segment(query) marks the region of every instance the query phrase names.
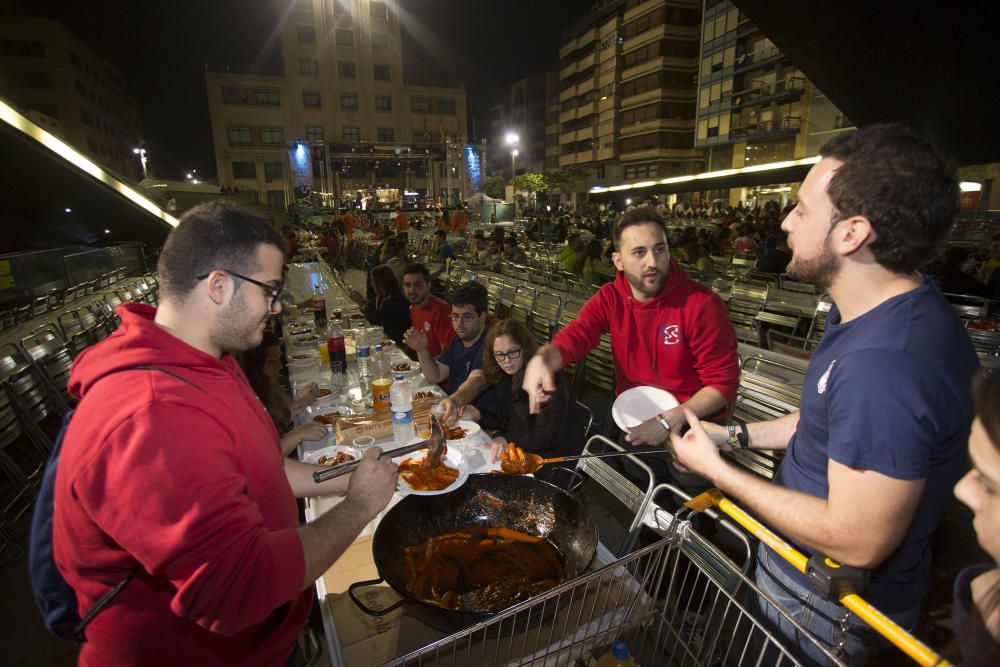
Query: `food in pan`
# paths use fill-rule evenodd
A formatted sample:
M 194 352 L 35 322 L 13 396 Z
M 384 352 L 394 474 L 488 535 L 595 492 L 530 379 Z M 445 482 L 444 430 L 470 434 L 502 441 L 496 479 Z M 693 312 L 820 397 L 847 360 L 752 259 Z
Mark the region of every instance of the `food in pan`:
M 455 482 L 459 474 L 458 470 L 447 465 L 443 461 L 433 467 L 429 465 L 428 455 L 405 460 L 399 464 L 399 476 L 415 491 L 438 491 L 446 488 Z
M 321 456 L 316 462 L 320 465 L 331 466 L 331 467 L 354 461 L 355 457 L 348 453 L 344 452 L 336 452 L 336 454 L 332 456 L 328 455 Z
M 437 535 L 420 544 L 406 548 L 404 554 L 404 579 L 407 592 L 423 602 L 451 610 L 496 612 L 557 586 L 565 579 L 565 562 L 556 547 L 544 538 L 503 527 L 474 526 Z

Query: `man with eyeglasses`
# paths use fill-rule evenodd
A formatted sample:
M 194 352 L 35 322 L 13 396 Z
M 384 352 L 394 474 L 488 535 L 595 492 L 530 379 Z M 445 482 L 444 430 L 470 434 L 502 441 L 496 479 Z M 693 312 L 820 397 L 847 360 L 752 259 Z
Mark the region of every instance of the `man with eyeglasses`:
M 438 384 L 447 381 L 450 387 L 457 388 L 467 379 L 472 371 L 483 368 L 483 347 L 488 321 L 488 295 L 485 287 L 478 282 L 470 281 L 463 284 L 455 291 L 451 308 L 451 321 L 455 335 L 443 353 L 436 360 L 429 350 L 427 337 L 422 331 L 411 329 L 405 336 L 405 343 L 417 353 L 421 371 L 429 382 Z M 487 389 L 472 403 L 483 413 L 495 413 L 495 397 L 492 389 Z
M 312 585 L 389 501 L 396 484 L 395 466 L 372 449 L 349 480 L 314 484 L 311 466 L 283 458 L 274 425 L 231 354 L 259 346 L 269 319 L 281 312 L 284 240 L 268 223 L 230 203 L 210 203 L 191 209 L 168 237 L 159 259 L 160 306 L 128 303 L 118 308 L 122 324 L 112 336 L 82 352 L 74 364 L 68 388 L 80 401 L 64 439 L 55 490 L 53 542 L 56 565 L 76 595 L 82 615 L 120 581 L 126 584 L 89 624 L 79 660 L 81 665 L 283 664 L 289 657 L 312 604 Z M 299 526 L 295 497 L 347 492 L 342 503 L 311 524 Z

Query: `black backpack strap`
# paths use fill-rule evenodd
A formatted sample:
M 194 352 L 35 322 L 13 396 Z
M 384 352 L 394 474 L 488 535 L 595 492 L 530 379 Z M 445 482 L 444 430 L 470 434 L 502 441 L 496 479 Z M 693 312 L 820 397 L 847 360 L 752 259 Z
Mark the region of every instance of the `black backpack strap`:
M 136 574 L 141 566 L 137 565 L 126 576 L 99 598 L 81 619 L 80 623 L 72 629 L 78 642 L 82 643 L 86 641 L 85 628 L 125 587 Z M 161 372 L 185 383 L 205 393 L 202 388 L 190 381 L 174 373 L 160 367 L 147 365 L 139 365 L 116 370 L 114 373 L 130 370 L 145 370 Z

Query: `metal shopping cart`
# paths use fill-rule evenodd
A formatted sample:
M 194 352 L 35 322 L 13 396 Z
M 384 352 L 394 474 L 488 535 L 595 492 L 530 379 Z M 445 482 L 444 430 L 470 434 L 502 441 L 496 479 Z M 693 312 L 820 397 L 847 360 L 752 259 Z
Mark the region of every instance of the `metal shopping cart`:
M 722 530 L 734 539 L 745 559 L 740 565 L 700 534 L 682 512 L 672 514 L 650 503 L 643 508 L 643 524 L 654 531 L 655 541 L 615 561 L 607 551 L 602 556 L 611 560 L 597 569 L 493 617 L 391 661 L 388 665 L 512 665 L 542 667 L 589 665 L 615 641 L 626 641 L 634 658 L 643 666 L 680 665 L 717 666 L 801 664 L 759 620 L 761 612 L 750 602 L 759 592 L 748 573 L 751 563 L 749 542 L 744 534 L 717 514 L 713 514 Z M 833 654 L 827 653 L 832 664 L 841 664 Z M 675 490 L 661 485 L 653 491 Z

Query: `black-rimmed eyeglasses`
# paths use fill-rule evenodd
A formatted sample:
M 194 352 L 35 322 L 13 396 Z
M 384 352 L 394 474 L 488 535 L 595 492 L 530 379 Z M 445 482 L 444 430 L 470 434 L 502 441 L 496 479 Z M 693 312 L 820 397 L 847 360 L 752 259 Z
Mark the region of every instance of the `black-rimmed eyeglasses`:
M 271 284 L 260 281 L 226 269 L 221 270 L 234 277 L 258 286 L 262 288 L 265 292 L 270 295 L 269 308 L 273 312 L 282 299 L 288 295 L 284 289 L 284 285 L 280 284 L 276 286 Z M 204 274 L 196 278 L 198 281 L 203 280 L 212 274 Z
M 520 356 L 523 348 L 517 348 L 507 351 L 509 352 L 494 352 L 494 358 L 499 362 L 503 362 L 508 359 L 512 361 L 517 360 Z

